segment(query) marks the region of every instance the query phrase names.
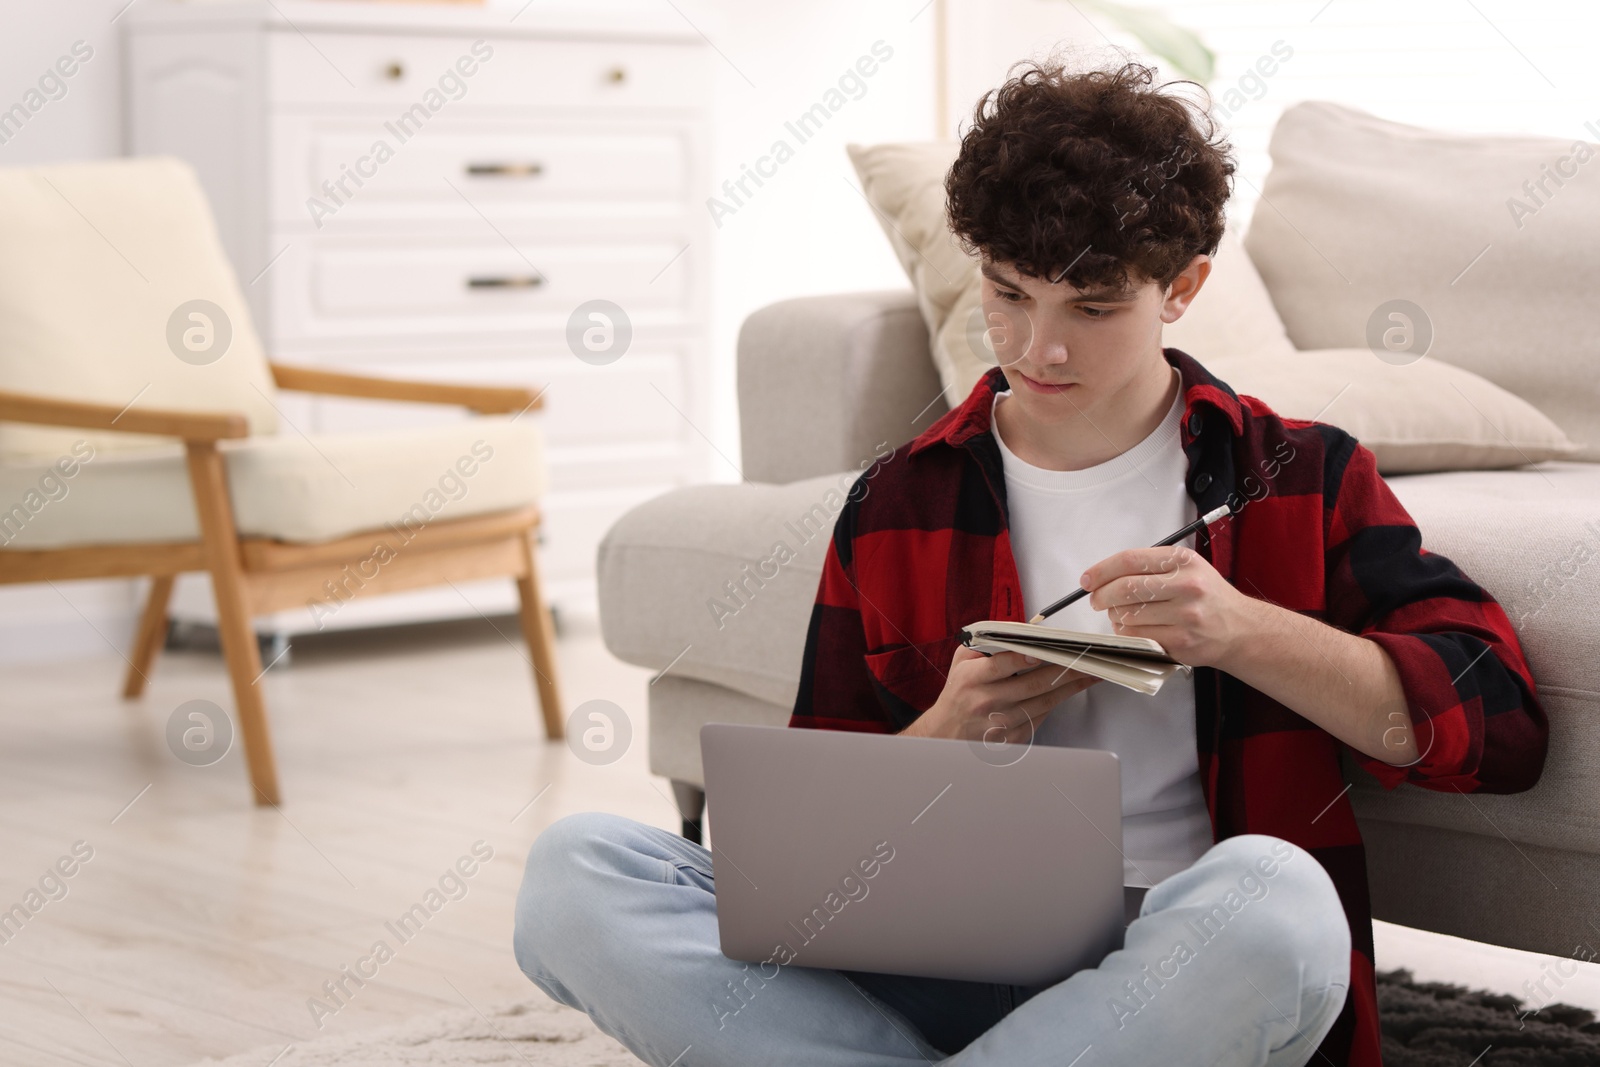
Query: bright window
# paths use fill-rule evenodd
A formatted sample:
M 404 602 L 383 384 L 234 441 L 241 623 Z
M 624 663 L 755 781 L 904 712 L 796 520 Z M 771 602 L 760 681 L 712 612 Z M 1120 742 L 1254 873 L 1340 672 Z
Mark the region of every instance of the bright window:
M 1254 204 L 1270 164 L 1267 149 L 1271 129 L 1285 106 L 1303 99 L 1327 99 L 1412 125 L 1471 132 L 1533 134 L 1600 142 L 1600 135 L 1583 127 L 1588 121 L 1600 130 L 1600 90 L 1595 73 L 1596 40 L 1600 38 L 1600 4 L 1582 0 L 1165 0 L 1153 5 L 1200 34 L 1217 56 L 1217 73 L 1210 87 L 1215 100 L 1240 104 L 1224 120 L 1232 135 L 1240 160 L 1236 212 L 1243 223 Z M 1263 55 L 1275 72 L 1266 78 L 1253 70 Z M 1277 44 L 1293 54 L 1279 63 L 1272 47 Z

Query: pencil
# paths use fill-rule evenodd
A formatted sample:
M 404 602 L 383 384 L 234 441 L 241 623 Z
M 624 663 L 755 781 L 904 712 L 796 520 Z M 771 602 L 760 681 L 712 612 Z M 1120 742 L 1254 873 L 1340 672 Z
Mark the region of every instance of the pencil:
M 1174 545 L 1230 512 L 1228 505 L 1222 505 L 1205 514 L 1186 526 L 1156 543 L 1153 547 L 1162 547 Z M 1043 622 L 1046 618 L 1088 594 L 1088 590 L 1080 588 L 1051 604 L 1035 615 L 1029 622 L 1036 624 Z

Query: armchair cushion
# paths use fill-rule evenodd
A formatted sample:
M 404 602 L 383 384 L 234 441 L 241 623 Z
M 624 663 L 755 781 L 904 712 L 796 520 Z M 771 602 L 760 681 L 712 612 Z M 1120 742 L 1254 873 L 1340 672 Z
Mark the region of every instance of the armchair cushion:
M 301 436 L 285 434 L 222 443 L 239 534 L 295 542 L 317 542 L 394 525 L 403 527 L 522 507 L 540 498 L 543 475 L 540 432 L 531 418 L 481 417 L 424 427 L 376 432 Z M 71 462 L 13 460 L 0 466 L 0 547 L 22 549 L 197 540 L 200 532 L 182 447 L 171 445 L 134 451 L 64 452 Z
M 172 158 L 114 160 L 30 168 L 0 168 L 0 389 L 111 405 L 242 413 L 255 434 L 272 434 L 278 428 L 273 381 L 241 291 L 221 244 L 207 202 L 192 168 Z M 57 459 L 86 437 L 98 454 L 149 447 L 160 439 L 0 422 L 0 460 L 28 456 Z M 192 301 L 205 301 L 221 311 L 187 307 Z

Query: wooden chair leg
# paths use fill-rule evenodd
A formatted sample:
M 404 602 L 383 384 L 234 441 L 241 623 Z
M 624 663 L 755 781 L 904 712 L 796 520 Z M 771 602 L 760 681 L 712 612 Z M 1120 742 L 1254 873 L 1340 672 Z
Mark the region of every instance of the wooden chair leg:
M 224 461 L 213 443 L 186 442 L 188 467 L 207 554 L 217 611 L 219 636 L 231 680 L 247 763 L 257 805 L 276 806 L 280 801 L 277 774 L 261 684 L 262 665 L 251 619 L 246 582 L 228 490 Z
M 142 695 L 150 672 L 167 636 L 169 623 L 167 611 L 174 583 L 174 575 L 157 575 L 152 577 L 146 605 L 139 625 L 123 691 L 124 698 L 133 699 Z
M 234 696 L 255 803 L 262 806 L 275 806 L 281 803 L 274 754 L 261 683 L 262 667 L 257 640 L 247 606 L 242 572 L 218 574 L 214 569 L 211 576 L 218 615 L 218 630 Z
M 520 623 L 531 656 L 541 711 L 548 740 L 554 741 L 564 739 L 564 721 L 559 690 L 553 621 L 539 584 L 537 559 L 531 532 L 521 538 L 526 559 L 526 576 L 516 579 L 520 601 Z

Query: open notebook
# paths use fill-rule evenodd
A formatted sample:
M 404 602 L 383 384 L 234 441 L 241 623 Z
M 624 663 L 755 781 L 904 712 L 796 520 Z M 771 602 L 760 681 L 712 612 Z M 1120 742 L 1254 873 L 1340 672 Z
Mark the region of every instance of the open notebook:
M 1170 658 L 1158 643 L 1151 639 L 1065 630 L 1034 623 L 1008 621 L 982 621 L 963 627 L 962 643 L 981 652 L 1011 651 L 1033 656 L 1042 661 L 1068 667 L 1148 695 L 1155 695 L 1172 673 L 1192 669 Z

